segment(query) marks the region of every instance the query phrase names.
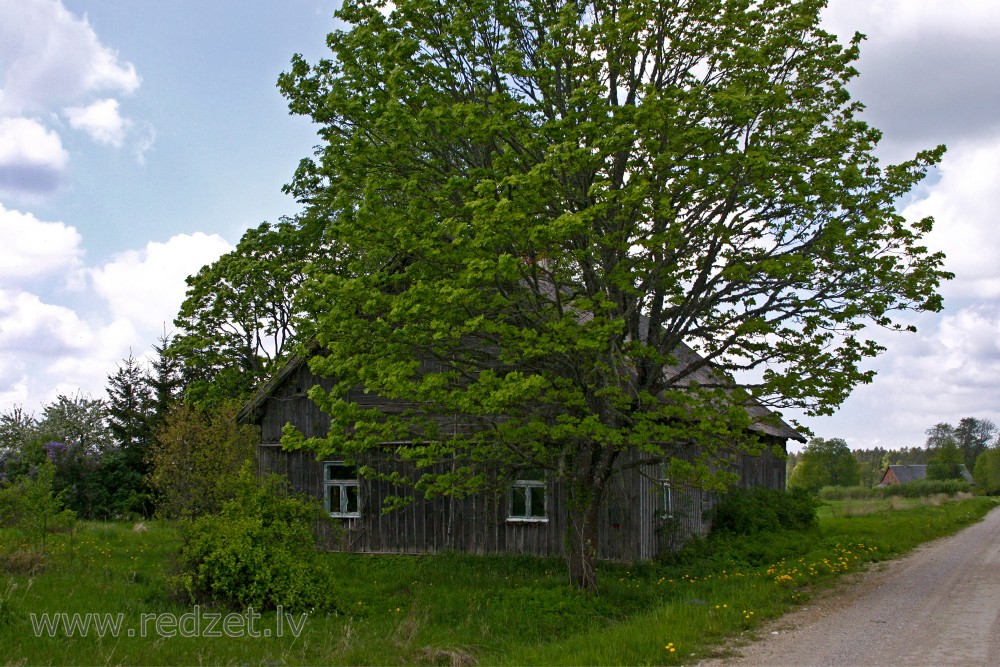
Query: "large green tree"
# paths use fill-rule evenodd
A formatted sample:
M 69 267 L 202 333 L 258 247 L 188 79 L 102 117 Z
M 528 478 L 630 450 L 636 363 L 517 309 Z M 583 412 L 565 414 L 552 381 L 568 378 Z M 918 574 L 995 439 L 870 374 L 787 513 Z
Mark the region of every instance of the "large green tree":
M 927 479 L 932 480 L 963 479 L 963 453 L 954 440 L 945 440 L 934 450 L 927 463 Z
M 284 361 L 297 335 L 295 297 L 308 265 L 325 266 L 323 254 L 331 249 L 322 243 L 322 227 L 289 217 L 274 225 L 266 222 L 247 231 L 234 249 L 187 279 L 188 289 L 175 323 L 179 331 L 172 337 L 162 359 L 179 361 L 184 379 L 186 399 L 199 405 L 208 406 L 245 398 Z
M 955 427 L 948 423 L 938 423 L 925 431 L 927 437 L 925 441 L 925 446 L 927 450 L 935 450 L 943 445 L 955 442 Z
M 100 465 L 102 479 L 109 495 L 105 503 L 117 514 L 125 514 L 137 512 L 149 517 L 153 512 L 152 497 L 146 478 L 149 471 L 149 460 L 155 420 L 155 403 L 149 375 L 143 364 L 131 354 L 119 364 L 115 373 L 108 376 L 107 393 L 107 425 L 116 448 L 103 456 Z
M 154 353 L 150 361 L 150 371 L 147 378 L 147 384 L 152 398 L 152 413 L 150 428 L 153 433 L 159 428 L 177 401 L 181 399 L 183 387 L 182 366 L 182 359 L 171 351 L 172 336 L 164 332 L 152 347 Z
M 326 355 L 312 360 L 313 369 L 338 381 L 329 394 L 314 388 L 310 396 L 333 417 L 330 437 L 305 443 L 290 433 L 286 444 L 354 458 L 392 442 L 396 455 L 419 465 L 413 481 L 426 495 L 473 493 L 490 479 L 490 470 L 545 469 L 569 494 L 569 576 L 581 586 L 593 585 L 598 506 L 629 449 L 670 466 L 674 478 L 706 486 L 727 481 L 716 474 L 737 449 L 752 449 L 747 396 L 767 406 L 796 406 L 811 414 L 829 413 L 873 373 L 861 364 L 883 348 L 863 335 L 867 324 L 902 329 L 892 315 L 901 310 L 938 310 L 943 257 L 921 246 L 932 220 L 905 221 L 894 206 L 941 157 L 941 147 L 900 165 L 880 165 L 873 153 L 881 134 L 856 117 L 861 107 L 848 94 L 861 36 L 844 46 L 818 26 L 823 0 L 401 0 L 394 2 L 347 0 L 336 15 L 349 26 L 327 37 L 334 57 L 311 64 L 297 56 L 279 84 L 293 111 L 317 122 L 323 145 L 301 164 L 289 189 L 341 245 L 336 274 L 316 275 L 301 292 Z M 358 386 L 415 407 L 411 415 L 390 415 L 349 402 L 347 392 Z M 434 475 L 432 465 L 446 462 L 449 472 Z
M 985 450 L 979 456 L 975 464 L 974 471 L 974 479 L 978 487 L 978 491 L 986 494 L 993 495 L 1000 493 L 1000 448 L 994 447 Z
M 988 447 L 996 441 L 998 432 L 996 424 L 990 420 L 971 417 L 966 417 L 961 419 L 954 431 L 956 443 L 962 452 L 964 462 L 969 470 L 973 469 L 978 458 Z
M 115 445 L 129 454 L 137 465 L 142 464 L 147 455 L 152 435 L 151 426 L 154 404 L 148 374 L 141 364 L 131 353 L 120 363 L 115 373 L 108 376 L 107 393 L 107 425 Z
M 845 441 L 839 438 L 826 439 L 822 438 L 813 438 L 799 455 L 797 464 L 791 474 L 788 483 L 789 488 L 800 488 L 815 492 L 825 486 L 855 486 L 861 484 L 861 467 Z

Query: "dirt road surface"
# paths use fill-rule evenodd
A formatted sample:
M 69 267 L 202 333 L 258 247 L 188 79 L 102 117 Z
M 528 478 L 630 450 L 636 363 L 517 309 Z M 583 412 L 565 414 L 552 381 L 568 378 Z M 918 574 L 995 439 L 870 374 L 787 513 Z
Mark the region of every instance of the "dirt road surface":
M 758 642 L 733 648 L 733 656 L 699 663 L 704 667 L 725 665 L 774 666 L 845 666 L 849 665 L 962 666 L 981 665 L 1000 666 L 1000 507 L 991 511 L 984 520 L 951 537 L 922 546 L 905 558 L 876 565 L 871 571 L 857 576 L 841 589 L 827 594 L 760 630 Z

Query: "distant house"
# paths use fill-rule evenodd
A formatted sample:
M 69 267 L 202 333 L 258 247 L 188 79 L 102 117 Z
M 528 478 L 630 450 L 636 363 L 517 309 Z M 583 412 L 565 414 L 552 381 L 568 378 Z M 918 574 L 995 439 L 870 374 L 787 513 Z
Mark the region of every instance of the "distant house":
M 556 557 L 566 555 L 567 495 L 560 482 L 547 477 L 543 471 L 521 471 L 511 479 L 496 477 L 485 492 L 464 498 L 442 497 L 424 498 L 419 491 L 359 476 L 356 464 L 375 467 L 379 472 L 412 475 L 416 470 L 392 456 L 392 443 L 387 443 L 385 454 L 351 462 L 340 459 L 317 460 L 311 452 L 282 450 L 282 428 L 290 423 L 308 437 L 326 436 L 331 420 L 305 394 L 315 384 L 330 390 L 334 381 L 313 374 L 304 358 L 293 358 L 254 395 L 237 416 L 240 422 L 260 425 L 259 467 L 262 472 L 287 476 L 296 490 L 321 499 L 329 515 L 341 523 L 343 536 L 334 548 L 363 553 L 426 553 L 449 550 L 477 553 L 514 553 Z M 657 465 L 627 466 L 608 491 L 601 512 L 597 558 L 630 562 L 648 560 L 674 547 L 689 535 L 707 533 L 709 511 L 715 501 L 715 493 L 672 485 Z M 760 455 L 737 454 L 732 461 L 733 470 L 739 474 L 739 486 L 785 489 L 785 446 L 789 439 L 805 442 L 803 436 L 759 405 L 748 408 L 758 423 L 752 427 L 765 447 Z M 392 414 L 414 407 L 358 389 L 350 393 L 351 401 Z M 414 498 L 408 506 L 386 514 L 381 511 L 384 498 L 403 495 Z M 451 427 L 461 429 L 470 427 L 460 416 L 440 416 Z M 621 463 L 638 463 L 640 452 L 623 452 Z M 683 355 L 696 354 L 688 348 Z
M 899 484 L 926 479 L 927 475 L 927 465 L 905 465 L 897 464 L 888 466 L 878 486 L 886 486 L 892 484 Z M 964 464 L 961 467 L 961 472 L 963 477 L 970 485 L 974 485 L 973 477 Z

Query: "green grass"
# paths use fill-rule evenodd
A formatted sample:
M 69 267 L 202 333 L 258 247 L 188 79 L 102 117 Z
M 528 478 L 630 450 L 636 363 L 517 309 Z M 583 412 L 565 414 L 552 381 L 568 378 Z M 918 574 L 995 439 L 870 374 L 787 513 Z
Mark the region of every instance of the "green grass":
M 893 497 L 887 498 L 852 499 L 844 500 L 825 500 L 816 513 L 822 519 L 849 516 L 857 516 L 904 509 L 908 509 L 925 505 L 941 504 L 926 498 L 908 498 Z
M 697 544 L 670 563 L 648 563 L 632 567 L 604 563 L 599 570 L 600 591 L 592 596 L 566 586 L 562 561 L 512 557 L 479 557 L 456 554 L 417 556 L 324 555 L 338 611 L 309 614 L 301 637 L 293 637 L 286 625 L 283 637 L 101 637 L 34 636 L 30 613 L 123 613 L 122 636 L 128 628 L 138 631 L 142 614 L 191 614 L 193 605 L 173 594 L 169 580 L 180 539 L 174 524 L 151 522 L 144 533 L 124 524 L 80 524 L 74 532 L 49 535 L 44 570 L 31 574 L 0 574 L 0 644 L 5 662 L 19 664 L 363 664 L 679 664 L 714 653 L 729 638 L 753 630 L 843 574 L 903 552 L 925 540 L 947 534 L 981 518 L 995 503 L 990 499 L 977 499 L 894 511 L 885 508 L 863 515 L 825 516 L 818 531 Z M 0 554 L 28 550 L 31 544 L 10 531 L 0 531 Z M 271 611 L 257 621 L 257 629 L 274 631 L 277 616 Z M 31 567 L 30 561 L 7 559 L 8 567 Z M 147 621 L 147 635 L 155 635 L 153 623 Z

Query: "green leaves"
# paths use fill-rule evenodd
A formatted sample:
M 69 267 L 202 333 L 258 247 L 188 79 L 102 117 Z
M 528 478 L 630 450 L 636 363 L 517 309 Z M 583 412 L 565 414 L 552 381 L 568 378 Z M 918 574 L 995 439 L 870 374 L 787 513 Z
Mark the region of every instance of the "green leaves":
M 323 142 L 289 187 L 341 249 L 328 271 L 314 271 L 302 289 L 318 340 L 330 353 L 312 367 L 338 382 L 329 397 L 317 397 L 334 422 L 326 443 L 312 443 L 320 452 L 374 449 L 383 437 L 450 444 L 427 461 L 450 457 L 462 465 L 529 463 L 589 484 L 598 499 L 621 451 L 635 447 L 662 461 L 686 460 L 702 483 L 711 483 L 698 471 L 724 470 L 734 450 L 753 447 L 746 407 L 762 404 L 828 413 L 872 375 L 862 365 L 882 349 L 860 333 L 868 324 L 893 327 L 900 310 L 939 310 L 943 258 L 919 245 L 932 221 L 908 224 L 894 206 L 942 156 L 939 148 L 902 165 L 883 167 L 872 154 L 880 134 L 860 120 L 845 86 L 854 77 L 860 37 L 844 46 L 818 26 L 822 0 L 639 0 L 634 3 L 401 0 L 388 12 L 369 2 L 346 2 L 338 15 L 349 27 L 329 36 L 332 58 L 310 66 L 297 58 L 278 84 L 293 110 L 316 121 Z M 411 410 L 415 418 L 349 407 L 360 390 Z
M 860 484 L 860 466 L 844 440 L 837 438 L 829 439 L 813 438 L 799 456 L 798 462 L 792 471 L 788 483 L 790 488 L 802 489 L 815 493 L 824 486 L 855 486 Z
M 323 225 L 304 217 L 272 225 L 267 222 L 247 231 L 234 250 L 189 278 L 186 297 L 174 323 L 180 330 L 169 346 L 169 354 L 183 361 L 187 398 L 200 405 L 211 406 L 232 399 L 244 399 L 286 359 L 292 344 L 309 335 L 308 320 L 296 321 L 302 311 L 297 292 L 309 271 L 320 274 L 338 270 L 329 262 L 338 250 L 337 244 L 323 239 Z

